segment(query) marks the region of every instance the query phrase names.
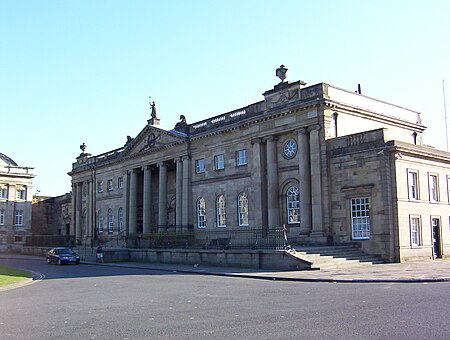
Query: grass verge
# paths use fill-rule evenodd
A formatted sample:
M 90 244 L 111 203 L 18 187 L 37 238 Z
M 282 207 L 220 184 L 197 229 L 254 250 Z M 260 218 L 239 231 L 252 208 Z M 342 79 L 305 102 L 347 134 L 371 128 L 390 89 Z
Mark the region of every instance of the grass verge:
M 27 271 L 17 269 L 5 266 L 0 266 L 0 286 L 9 284 L 20 281 L 27 278 L 32 278 L 33 274 Z

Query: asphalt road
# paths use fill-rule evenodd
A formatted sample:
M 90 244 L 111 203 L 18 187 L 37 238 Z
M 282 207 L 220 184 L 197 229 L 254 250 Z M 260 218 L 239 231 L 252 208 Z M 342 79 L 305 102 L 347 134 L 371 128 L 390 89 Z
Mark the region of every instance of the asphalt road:
M 171 273 L 139 269 L 92 265 L 47 265 L 44 259 L 8 260 L 0 258 L 0 264 L 14 266 L 45 274 L 45 279 L 23 287 L 0 292 L 0 339 L 7 339 L 450 339 L 450 283 L 384 284 L 344 284 L 289 282 Z

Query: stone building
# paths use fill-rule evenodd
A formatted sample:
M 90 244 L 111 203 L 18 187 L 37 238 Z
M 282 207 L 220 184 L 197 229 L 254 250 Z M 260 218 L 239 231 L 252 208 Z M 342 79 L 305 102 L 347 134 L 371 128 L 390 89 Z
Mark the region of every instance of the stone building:
M 92 240 L 124 239 L 135 240 L 150 234 L 166 232 L 180 233 L 225 230 L 232 232 L 286 226 L 289 241 L 294 244 L 357 245 L 365 252 L 395 262 L 419 258 L 433 258 L 450 254 L 450 154 L 424 145 L 422 135 L 425 129 L 420 113 L 324 83 L 308 86 L 303 81 L 285 82 L 286 69 L 283 65 L 276 72 L 281 82 L 264 93 L 262 101 L 188 125 L 183 115 L 173 130 L 160 129 L 154 102 L 151 117 L 136 138 L 129 137 L 124 146 L 96 156 L 87 153 L 85 144 L 70 173 L 72 177 L 73 232 L 79 243 L 92 244 Z
M 0 251 L 6 251 L 8 250 L 17 251 L 21 250 L 31 232 L 32 196 L 32 184 L 34 176 L 32 167 L 21 167 L 9 157 L 0 152 Z
M 72 214 L 71 199 L 71 194 L 69 193 L 63 195 L 54 197 L 40 196 L 34 196 L 33 199 L 31 228 L 33 242 L 29 242 L 30 245 L 58 245 L 71 244 L 70 240 L 71 236 L 70 231 L 71 218 Z

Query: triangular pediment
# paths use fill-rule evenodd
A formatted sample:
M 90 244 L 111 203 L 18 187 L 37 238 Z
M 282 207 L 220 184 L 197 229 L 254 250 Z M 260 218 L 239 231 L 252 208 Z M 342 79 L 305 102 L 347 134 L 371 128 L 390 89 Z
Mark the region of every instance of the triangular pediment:
M 128 141 L 124 151 L 121 157 L 145 153 L 158 150 L 159 149 L 185 141 L 186 137 L 177 133 L 171 131 L 167 131 L 150 125 L 147 125 L 135 138 Z

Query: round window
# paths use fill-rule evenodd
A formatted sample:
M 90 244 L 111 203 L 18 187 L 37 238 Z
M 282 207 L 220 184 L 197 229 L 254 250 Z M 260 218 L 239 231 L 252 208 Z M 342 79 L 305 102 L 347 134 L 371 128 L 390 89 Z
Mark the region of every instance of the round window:
M 286 141 L 283 146 L 283 154 L 285 158 L 290 159 L 294 157 L 296 155 L 297 151 L 297 144 L 295 140 L 291 139 L 290 139 Z

